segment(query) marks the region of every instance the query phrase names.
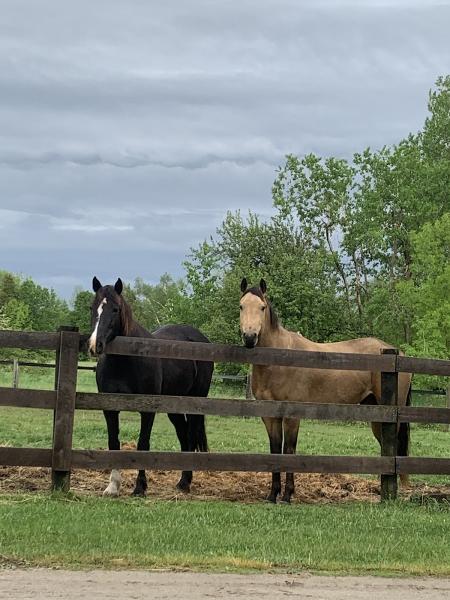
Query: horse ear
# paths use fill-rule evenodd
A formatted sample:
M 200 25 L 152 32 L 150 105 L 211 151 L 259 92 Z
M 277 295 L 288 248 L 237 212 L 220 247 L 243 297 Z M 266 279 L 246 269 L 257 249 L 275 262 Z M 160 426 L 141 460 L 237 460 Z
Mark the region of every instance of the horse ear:
M 244 277 L 241 282 L 240 288 L 242 293 L 244 293 L 247 289 L 247 284 L 248 286 L 247 279 Z
M 121 279 L 119 278 L 118 278 L 114 286 L 114 288 L 117 294 L 120 295 L 123 289 L 123 284 Z
M 96 292 L 102 287 L 102 285 L 95 275 L 92 282 L 93 291 Z
M 261 279 L 260 282 L 260 288 L 263 294 L 265 294 L 267 289 L 266 281 L 263 279 Z

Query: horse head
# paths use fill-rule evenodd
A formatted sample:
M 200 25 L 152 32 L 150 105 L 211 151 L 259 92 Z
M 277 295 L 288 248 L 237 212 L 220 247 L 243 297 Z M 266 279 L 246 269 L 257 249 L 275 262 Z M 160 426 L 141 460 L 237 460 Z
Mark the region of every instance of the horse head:
M 247 348 L 252 348 L 256 346 L 267 326 L 267 314 L 271 315 L 270 304 L 266 296 L 266 292 L 267 288 L 265 280 L 261 279 L 258 287 L 248 288 L 247 280 L 244 277 L 241 282 L 240 321 L 240 328 L 242 337 L 244 344 Z
M 109 285 L 103 286 L 95 276 L 92 283 L 95 294 L 91 309 L 91 320 L 92 332 L 90 336 L 88 346 L 91 354 L 101 355 L 105 350 L 107 344 L 119 335 L 128 335 L 131 322 L 131 311 L 122 296 L 123 284 L 119 277 L 114 285 Z

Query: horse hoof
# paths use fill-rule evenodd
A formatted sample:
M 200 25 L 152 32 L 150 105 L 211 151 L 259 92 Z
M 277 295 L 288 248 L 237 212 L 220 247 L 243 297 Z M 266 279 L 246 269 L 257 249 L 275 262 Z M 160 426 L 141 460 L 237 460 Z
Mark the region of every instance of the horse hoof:
M 111 488 L 109 485 L 103 492 L 103 497 L 106 497 L 115 498 L 119 497 L 119 490 L 115 488 Z
M 269 495 L 265 500 L 267 503 L 276 504 L 277 502 L 276 496 L 273 496 Z
M 184 493 L 189 493 L 190 491 L 190 484 L 188 483 L 186 483 L 181 480 L 177 483 L 176 488 L 176 489 Z
M 134 497 L 145 497 L 146 493 L 145 490 L 141 489 L 134 489 L 131 495 Z
M 289 505 L 291 504 L 291 499 L 289 498 L 284 498 L 284 497 L 280 500 L 280 504 Z

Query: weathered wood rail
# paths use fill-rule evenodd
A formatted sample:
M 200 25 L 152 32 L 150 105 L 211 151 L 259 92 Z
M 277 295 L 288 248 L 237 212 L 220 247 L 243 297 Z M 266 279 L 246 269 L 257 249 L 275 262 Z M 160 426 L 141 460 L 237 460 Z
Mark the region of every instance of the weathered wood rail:
M 70 328 L 63 328 L 56 333 L 0 331 L 0 347 L 55 350 L 55 391 L 0 388 L 0 406 L 48 409 L 54 412 L 53 445 L 47 449 L 0 447 L 0 466 L 21 466 L 52 467 L 52 488 L 68 490 L 70 485 L 70 473 L 73 468 L 103 469 L 118 468 L 241 471 L 277 471 L 339 473 L 367 473 L 381 475 L 381 499 L 395 498 L 397 491 L 397 475 L 402 474 L 450 474 L 450 458 L 416 457 L 396 457 L 398 423 L 450 423 L 450 408 L 398 407 L 397 400 L 398 372 L 423 373 L 450 376 L 450 361 L 403 357 L 391 350 L 378 355 L 307 352 L 266 348 L 249 349 L 225 345 L 118 337 L 107 348 L 107 353 L 168 358 L 208 360 L 322 369 L 369 370 L 381 372 L 383 405 L 375 406 L 241 400 L 124 394 L 76 393 L 78 354 L 85 349 L 86 338 Z M 229 453 L 210 453 L 85 450 L 71 449 L 74 415 L 77 409 L 97 410 L 112 409 L 124 411 L 160 412 L 259 417 L 264 416 L 291 417 L 338 421 L 368 421 L 382 423 L 382 440 L 381 457 L 351 456 L 318 456 Z

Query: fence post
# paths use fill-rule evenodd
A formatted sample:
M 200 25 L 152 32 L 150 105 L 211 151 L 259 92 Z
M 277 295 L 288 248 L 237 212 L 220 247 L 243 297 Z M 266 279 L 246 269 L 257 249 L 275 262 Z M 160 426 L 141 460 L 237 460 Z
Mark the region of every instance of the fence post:
M 71 452 L 76 393 L 77 373 L 79 350 L 79 337 L 78 328 L 70 327 L 60 327 L 60 342 L 57 350 L 55 372 L 56 404 L 54 414 L 52 472 L 52 489 L 67 492 L 70 488 Z
M 450 384 L 449 384 L 446 389 L 446 407 L 450 409 Z M 447 431 L 450 431 L 450 423 L 443 427 L 445 427 Z
M 17 358 L 13 358 L 13 378 L 12 387 L 16 390 L 19 386 L 19 362 Z
M 246 399 L 248 400 L 253 398 L 252 389 L 252 375 L 251 371 L 247 374 L 246 379 Z
M 385 405 L 394 406 L 398 406 L 398 372 L 381 372 L 381 404 Z M 381 456 L 395 457 L 397 455 L 398 441 L 398 423 L 381 423 Z M 381 474 L 381 501 L 397 499 L 397 491 L 398 487 L 397 474 Z M 382 349 L 382 354 L 398 355 L 398 349 Z

